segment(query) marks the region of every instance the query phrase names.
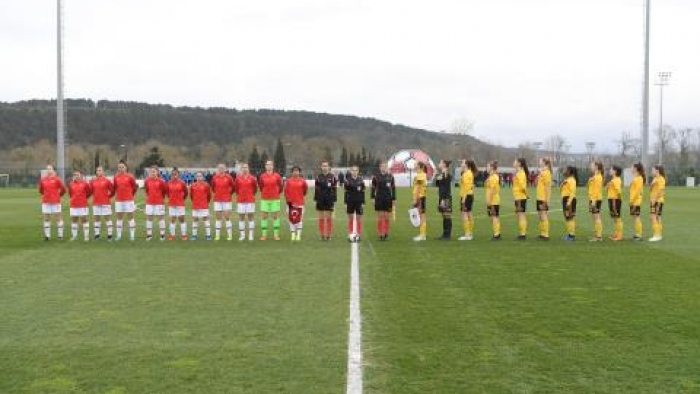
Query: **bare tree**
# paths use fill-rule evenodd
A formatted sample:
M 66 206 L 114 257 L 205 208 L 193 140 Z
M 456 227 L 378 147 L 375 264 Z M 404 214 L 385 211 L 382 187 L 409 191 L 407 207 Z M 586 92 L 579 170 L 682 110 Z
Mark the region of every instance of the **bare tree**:
M 561 160 L 562 153 L 564 153 L 566 149 L 567 143 L 566 139 L 560 134 L 556 134 L 550 136 L 545 139 L 544 145 L 546 151 L 548 151 L 557 166 L 560 164 Z
M 660 162 L 667 154 L 672 147 L 676 132 L 672 127 L 668 125 L 664 125 L 663 127 L 655 132 L 657 138 L 656 149 Z
M 468 135 L 472 134 L 475 128 L 475 121 L 470 120 L 466 118 L 458 118 L 453 121 L 451 126 L 449 130 L 449 133 L 457 135 Z
M 518 153 L 518 157 L 525 158 L 528 163 L 532 166 L 536 165 L 537 158 L 536 147 L 534 143 L 529 141 L 526 141 L 519 144 L 517 148 Z
M 677 130 L 675 135 L 676 143 L 678 144 L 679 152 L 679 163 L 680 167 L 685 168 L 689 167 L 690 161 L 690 156 L 694 141 L 693 140 L 695 136 L 695 131 L 691 128 L 684 128 Z
M 640 142 L 638 138 L 633 138 L 631 132 L 627 131 L 623 131 L 620 138 L 617 142 L 619 150 L 619 155 L 622 159 L 626 159 L 630 157 L 635 157 L 639 156 L 641 148 L 640 147 Z

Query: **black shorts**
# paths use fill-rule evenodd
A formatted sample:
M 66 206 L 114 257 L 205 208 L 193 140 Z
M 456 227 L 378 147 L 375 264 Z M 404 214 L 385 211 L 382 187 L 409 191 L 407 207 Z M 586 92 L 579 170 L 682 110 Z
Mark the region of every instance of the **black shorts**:
M 662 216 L 663 208 L 664 203 L 660 203 L 659 202 L 651 204 L 650 205 L 650 213 L 658 216 Z
M 466 196 L 462 202 L 461 207 L 461 211 L 464 212 L 472 212 L 473 205 L 474 199 L 474 195 L 471 195 L 471 194 Z
M 374 206 L 375 211 L 382 212 L 389 212 L 393 211 L 393 200 L 389 199 L 375 199 Z
M 487 212 L 489 217 L 499 217 L 500 213 L 500 205 L 490 205 L 488 206 L 487 207 Z
M 438 211 L 441 213 L 452 213 L 452 201 L 451 197 L 446 199 L 440 199 L 440 201 L 438 205 Z
M 334 209 L 334 205 L 335 203 L 331 200 L 323 199 L 316 201 L 316 210 L 321 211 L 333 211 Z
M 547 212 L 549 209 L 549 204 L 541 200 L 537 200 L 536 204 L 537 206 L 537 211 L 540 212 Z
M 641 206 L 631 205 L 630 206 L 630 215 L 633 216 L 640 216 L 641 212 Z
M 350 203 L 346 204 L 346 210 L 348 215 L 356 214 L 357 215 L 362 216 L 364 211 L 364 204 L 360 203 Z
M 521 200 L 516 200 L 514 201 L 515 211 L 517 213 L 522 213 L 526 212 L 527 202 L 527 200 L 525 199 L 519 199 Z
M 622 201 L 619 199 L 609 199 L 608 201 L 608 205 L 611 219 L 612 218 L 620 218 L 621 216 Z
M 566 220 L 572 220 L 574 219 L 576 215 L 576 211 L 577 199 L 573 198 L 570 206 L 568 206 L 569 198 L 570 197 L 564 197 L 562 200 L 562 209 L 564 213 L 564 216 Z
M 422 214 L 425 214 L 426 210 L 426 197 L 421 197 L 419 202 L 417 206 L 414 206 L 420 210 L 418 211 Z
M 589 200 L 589 212 L 592 214 L 598 214 L 601 212 L 602 200 L 598 200 L 592 201 L 594 200 Z

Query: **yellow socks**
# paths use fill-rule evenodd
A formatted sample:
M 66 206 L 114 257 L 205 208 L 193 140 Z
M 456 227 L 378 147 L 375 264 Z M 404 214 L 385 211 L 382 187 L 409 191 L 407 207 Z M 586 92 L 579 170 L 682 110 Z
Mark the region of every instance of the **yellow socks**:
M 420 224 L 419 232 L 422 237 L 426 236 L 427 223 L 423 222 Z
M 595 221 L 594 226 L 594 233 L 595 237 L 600 238 L 602 238 L 603 229 L 602 222 L 603 221 Z
M 467 233 L 469 235 L 473 235 L 474 225 L 473 219 L 472 221 L 471 218 L 468 222 L 468 226 Z
M 545 237 L 549 237 L 549 221 L 547 220 L 545 220 L 540 222 L 540 234 Z
M 575 236 L 575 231 L 576 225 L 575 220 L 570 220 L 566 221 L 566 227 L 568 235 Z
M 494 235 L 496 236 L 500 235 L 501 231 L 501 226 L 500 221 L 495 221 L 497 222 L 493 223 L 493 227 Z
M 522 236 L 527 234 L 527 219 L 523 217 L 524 218 L 520 218 L 518 223 L 519 231 L 519 235 L 521 235 Z
M 661 224 L 657 222 L 653 222 L 655 223 L 652 223 L 653 233 L 654 237 L 660 237 L 661 235 Z
M 615 237 L 622 237 L 623 233 L 623 222 L 621 218 L 616 218 L 615 221 Z
M 464 220 L 463 223 L 463 227 L 464 235 L 469 235 L 470 233 L 470 228 L 469 230 L 470 224 L 469 220 Z
M 643 229 L 641 219 L 640 221 L 637 217 L 634 222 L 634 228 L 635 236 L 640 237 L 642 236 L 642 233 Z

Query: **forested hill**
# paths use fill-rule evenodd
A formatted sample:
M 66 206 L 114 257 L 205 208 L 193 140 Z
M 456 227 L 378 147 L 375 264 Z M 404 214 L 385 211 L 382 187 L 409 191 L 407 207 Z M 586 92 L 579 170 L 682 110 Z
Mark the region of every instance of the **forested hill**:
M 238 144 L 248 137 L 257 138 L 267 136 L 279 137 L 295 135 L 305 139 L 321 137 L 334 139 L 338 137 L 352 136 L 358 139 L 360 144 L 369 146 L 388 145 L 393 147 L 430 146 L 437 142 L 450 143 L 454 137 L 446 135 L 394 124 L 369 118 L 300 111 L 268 110 L 241 110 L 222 108 L 177 107 L 134 102 L 78 100 L 67 100 L 67 128 L 70 141 L 83 144 L 95 144 L 118 145 L 123 143 L 140 144 L 150 140 L 156 140 L 175 145 L 193 146 L 208 142 L 219 144 Z M 10 103 L 0 103 L 0 131 L 5 149 L 28 145 L 43 139 L 54 139 L 56 126 L 55 101 L 43 100 L 33 100 Z

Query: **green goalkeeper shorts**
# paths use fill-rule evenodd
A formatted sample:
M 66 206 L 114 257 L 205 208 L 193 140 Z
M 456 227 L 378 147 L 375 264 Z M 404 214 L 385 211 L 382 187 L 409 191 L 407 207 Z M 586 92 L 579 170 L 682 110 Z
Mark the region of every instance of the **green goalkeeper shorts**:
M 270 213 L 280 212 L 281 210 L 281 202 L 278 198 L 278 200 L 261 200 L 260 205 L 260 210 L 261 212 Z

